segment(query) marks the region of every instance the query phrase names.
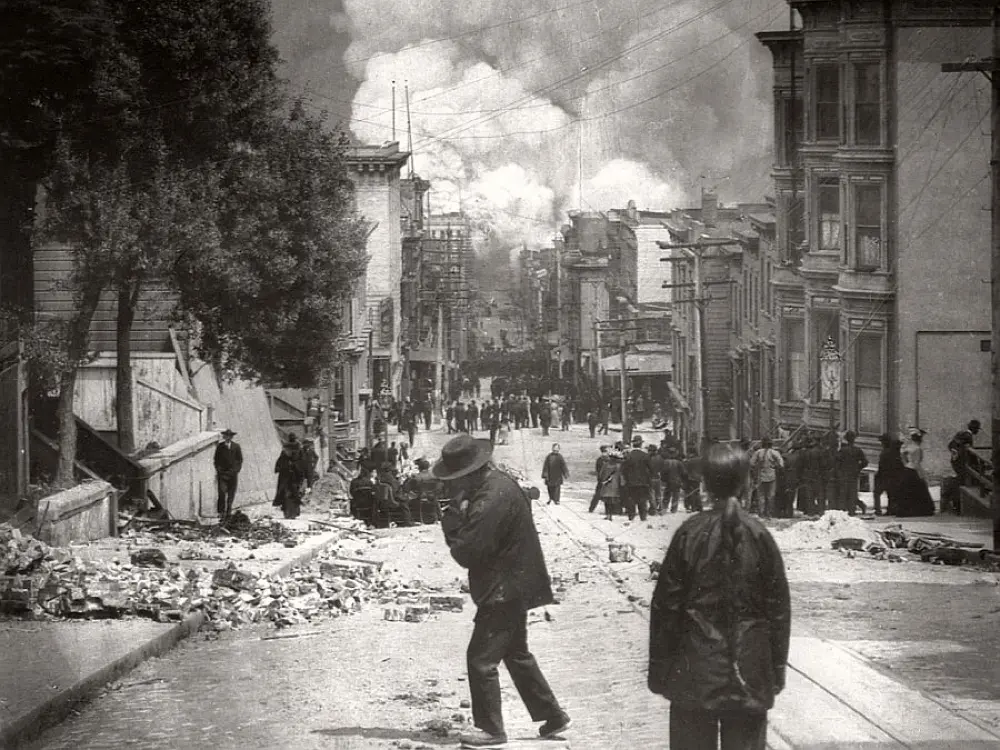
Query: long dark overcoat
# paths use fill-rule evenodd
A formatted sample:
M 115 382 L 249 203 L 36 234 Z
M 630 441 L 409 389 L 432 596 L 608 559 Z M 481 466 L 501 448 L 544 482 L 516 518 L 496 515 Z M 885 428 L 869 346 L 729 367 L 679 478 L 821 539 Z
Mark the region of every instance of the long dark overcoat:
M 478 608 L 503 605 L 527 610 L 554 602 L 548 571 L 530 509 L 530 501 L 517 483 L 502 471 L 490 470 L 483 482 L 471 495 L 465 508 L 450 507 L 441 523 L 453 558 L 463 567 L 468 569 L 470 593 Z
M 790 599 L 783 561 L 775 542 L 761 522 L 738 509 L 742 537 L 732 564 L 720 548 L 722 541 L 722 511 L 706 511 L 690 518 L 675 532 L 659 574 L 651 606 L 648 686 L 650 690 L 684 706 L 709 711 L 735 711 L 764 712 L 772 707 L 775 695 L 783 685 L 790 635 Z

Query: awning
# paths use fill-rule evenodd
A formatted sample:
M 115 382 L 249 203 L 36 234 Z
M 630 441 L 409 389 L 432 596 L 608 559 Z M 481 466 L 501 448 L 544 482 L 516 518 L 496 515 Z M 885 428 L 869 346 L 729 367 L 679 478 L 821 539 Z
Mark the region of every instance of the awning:
M 672 381 L 667 384 L 670 395 L 674 403 L 675 410 L 691 413 L 692 411 L 689 405 L 681 392 Z
M 633 376 L 666 375 L 672 372 L 672 354 L 665 352 L 627 352 L 626 357 L 626 371 Z M 620 355 L 612 355 L 601 359 L 601 367 L 606 374 L 618 375 L 620 367 Z

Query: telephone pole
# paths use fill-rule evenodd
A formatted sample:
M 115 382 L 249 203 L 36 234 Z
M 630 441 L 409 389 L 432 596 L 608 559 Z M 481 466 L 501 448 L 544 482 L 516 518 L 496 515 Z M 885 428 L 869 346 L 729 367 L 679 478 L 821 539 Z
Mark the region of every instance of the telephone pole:
M 943 64 L 942 72 L 966 72 L 973 71 L 983 73 L 991 83 L 991 206 L 991 292 L 992 314 L 991 367 L 991 443 L 992 480 L 991 499 L 993 522 L 993 551 L 1000 551 L 1000 6 L 994 6 L 992 13 L 992 57 L 976 61 Z

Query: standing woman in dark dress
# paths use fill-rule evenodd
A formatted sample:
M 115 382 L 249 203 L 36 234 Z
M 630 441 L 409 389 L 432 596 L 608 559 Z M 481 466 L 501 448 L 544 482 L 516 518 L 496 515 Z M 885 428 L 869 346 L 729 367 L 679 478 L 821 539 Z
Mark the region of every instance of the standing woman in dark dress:
M 281 453 L 276 462 L 274 471 L 278 476 L 276 493 L 273 505 L 282 509 L 284 517 L 288 519 L 297 518 L 301 509 L 302 484 L 305 477 L 303 470 L 303 463 L 300 452 L 300 448 L 297 438 L 293 433 L 283 446 Z
M 703 479 L 713 507 L 688 519 L 674 535 L 660 571 L 651 606 L 648 688 L 670 700 L 669 747 L 673 750 L 703 750 L 718 748 L 720 735 L 724 750 L 765 750 L 768 712 L 784 685 L 790 637 L 790 596 L 782 557 L 768 530 L 740 506 L 738 498 L 748 476 L 747 456 L 725 444 L 713 444 L 703 455 Z

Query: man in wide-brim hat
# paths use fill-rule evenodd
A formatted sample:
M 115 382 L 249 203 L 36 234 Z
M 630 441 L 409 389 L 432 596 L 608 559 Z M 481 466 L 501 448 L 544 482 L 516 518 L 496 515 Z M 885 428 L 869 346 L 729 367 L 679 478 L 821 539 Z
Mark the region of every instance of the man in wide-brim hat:
M 549 577 L 528 499 L 513 478 L 491 466 L 492 446 L 489 441 L 461 435 L 446 443 L 432 473 L 444 482 L 451 502 L 441 522 L 453 558 L 469 571 L 469 591 L 477 607 L 474 630 L 466 654 L 474 725 L 480 730 L 461 739 L 463 748 L 502 748 L 507 741 L 501 707 L 501 694 L 497 666 L 504 662 L 533 720 L 544 723 L 539 731 L 542 737 L 553 737 L 568 728 L 569 722 L 527 646 L 527 610 L 554 602 Z
M 220 523 L 225 523 L 231 514 L 238 483 L 238 478 L 243 462 L 243 457 L 241 446 L 232 439 L 237 433 L 231 429 L 227 428 L 221 432 L 222 441 L 217 445 L 214 455 L 213 462 L 216 473 L 218 498 L 217 503 L 217 509 Z

